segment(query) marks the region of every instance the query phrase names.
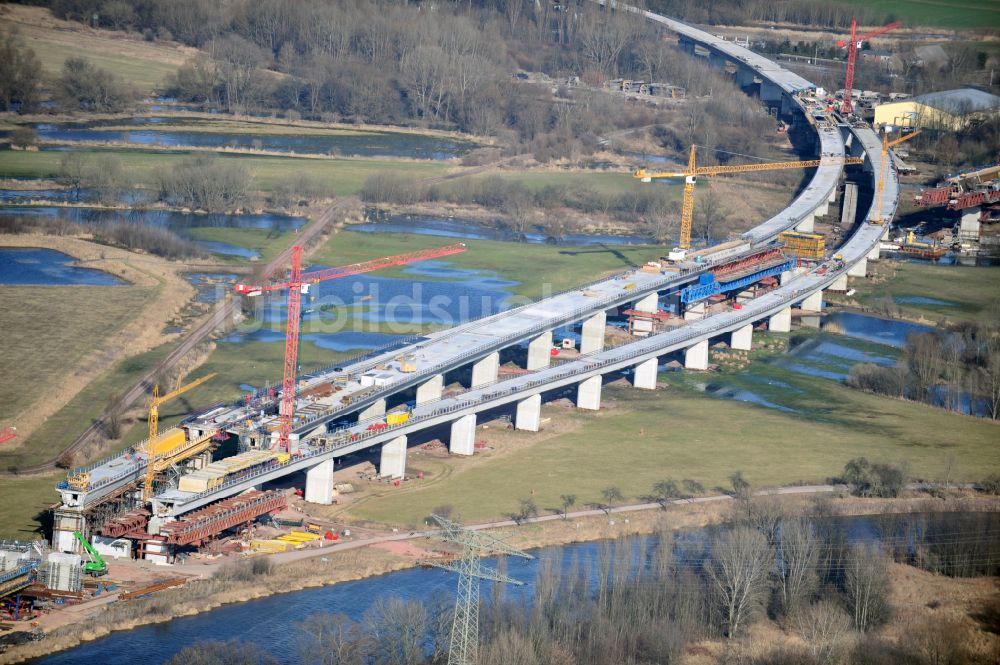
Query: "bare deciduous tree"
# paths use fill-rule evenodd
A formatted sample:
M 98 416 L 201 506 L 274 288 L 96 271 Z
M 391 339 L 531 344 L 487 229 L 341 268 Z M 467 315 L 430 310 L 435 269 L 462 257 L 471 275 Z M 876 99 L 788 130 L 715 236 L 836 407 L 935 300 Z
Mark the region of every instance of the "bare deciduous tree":
M 836 652 L 846 646 L 845 642 L 851 631 L 851 619 L 837 603 L 831 600 L 824 600 L 808 606 L 796 615 L 795 625 L 810 651 L 819 662 L 826 663 L 836 662 Z
M 853 546 L 845 562 L 844 583 L 847 596 L 848 607 L 852 614 L 855 627 L 861 632 L 865 632 L 885 621 L 888 616 L 888 559 L 874 543 Z
M 736 635 L 762 607 L 767 595 L 768 577 L 774 561 L 773 553 L 766 539 L 759 531 L 746 527 L 736 527 L 713 541 L 711 559 L 706 564 L 706 570 L 716 602 L 718 611 L 725 634 L 731 637 Z
M 782 609 L 789 615 L 793 615 L 808 602 L 809 597 L 816 589 L 819 581 L 817 569 L 821 545 L 812 523 L 800 518 L 784 520 L 780 523 L 779 538 L 779 554 L 777 572 Z

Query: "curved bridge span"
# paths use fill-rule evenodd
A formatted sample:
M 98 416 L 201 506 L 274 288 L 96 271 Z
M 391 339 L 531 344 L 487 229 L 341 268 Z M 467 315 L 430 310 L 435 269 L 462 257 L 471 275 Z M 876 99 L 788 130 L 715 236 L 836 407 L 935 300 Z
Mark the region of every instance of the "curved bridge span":
M 765 320 L 772 331 L 788 331 L 792 306 L 818 311 L 823 289 L 845 290 L 848 276 L 865 276 L 868 258 L 878 258 L 878 247 L 889 226 L 861 221 L 837 252 L 841 258 L 809 269 L 796 268 L 782 274 L 779 288 L 743 303 L 742 309 L 729 309 L 610 349 L 604 346 L 606 312 L 625 307 L 655 314 L 660 296 L 694 283 L 719 264 L 759 251 L 787 229 L 812 230 L 814 217 L 826 213 L 838 190 L 845 154 L 866 156 L 864 168 L 874 179 L 881 170 L 881 140 L 869 126 L 850 126 L 834 115 L 823 112 L 810 82 L 759 55 L 686 24 L 619 3 L 616 10 L 634 12 L 678 35 L 681 47 L 693 55 L 701 51 L 716 67 L 735 67 L 737 81 L 745 88 L 755 87 L 763 102 L 779 107 L 782 114 L 813 127 L 816 154 L 822 161 L 807 185 L 786 209 L 742 235 L 742 241 L 714 254 L 705 250 L 706 260 L 659 273 L 633 271 L 432 334 L 300 378 L 299 412 L 309 414 L 297 421 L 298 449 L 288 460 L 245 471 L 199 493 L 169 489 L 153 497 L 149 533 L 156 533 L 161 525 L 207 505 L 296 472 L 306 471 L 306 499 L 329 504 L 332 491 L 333 459 L 377 445 L 381 451 L 380 475 L 401 478 L 405 473 L 407 437 L 432 427 L 449 427 L 451 453 L 473 455 L 477 414 L 505 409 L 513 412 L 515 427 L 536 432 L 543 395 L 575 388 L 578 408 L 599 409 L 603 377 L 630 372 L 636 389 L 654 389 L 659 357 L 680 351 L 688 368 L 706 368 L 710 341 L 725 338 L 733 348 L 749 350 L 754 326 Z M 87 521 L 96 505 L 135 490 L 146 467 L 145 460 L 120 454 L 74 473 L 87 481 L 58 485 L 64 506 L 56 511 L 53 546 L 70 551 L 76 548 L 72 531 L 99 527 Z M 268 418 L 258 418 L 261 403 L 219 408 L 185 424 L 190 439 L 200 440 L 216 430 L 225 430 L 267 447 Z M 554 366 L 550 361 L 553 330 L 573 324 L 582 326 L 580 357 Z M 527 345 L 526 372 L 507 378 L 499 377 L 500 351 Z M 443 395 L 444 373 L 471 366 L 471 387 L 456 395 Z M 389 425 L 385 417 L 387 401 L 415 391 L 415 403 L 407 417 Z M 888 169 L 880 209 L 891 218 L 898 202 L 898 183 L 894 169 Z M 340 388 L 334 395 L 316 398 L 314 390 L 326 384 Z M 869 220 L 871 210 L 858 219 Z

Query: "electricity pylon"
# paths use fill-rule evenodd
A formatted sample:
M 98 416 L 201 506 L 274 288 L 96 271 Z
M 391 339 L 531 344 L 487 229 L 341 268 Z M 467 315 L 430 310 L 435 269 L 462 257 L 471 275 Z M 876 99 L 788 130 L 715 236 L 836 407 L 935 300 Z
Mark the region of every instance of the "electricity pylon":
M 502 554 L 530 559 L 534 557 L 513 547 L 490 535 L 465 528 L 460 524 L 434 514 L 433 519 L 440 525 L 441 531 L 433 536 L 443 540 L 461 545 L 462 551 L 460 558 L 449 563 L 426 561 L 424 563 L 460 574 L 450 642 L 448 665 L 474 665 L 478 662 L 479 614 L 480 579 L 520 586 L 524 584 L 493 569 L 481 565 L 480 556 Z

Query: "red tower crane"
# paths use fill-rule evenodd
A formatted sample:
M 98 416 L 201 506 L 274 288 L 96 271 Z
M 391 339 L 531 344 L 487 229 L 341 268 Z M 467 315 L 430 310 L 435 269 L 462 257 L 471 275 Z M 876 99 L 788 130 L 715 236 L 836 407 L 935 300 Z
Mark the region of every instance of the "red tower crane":
M 856 31 L 857 27 L 856 20 L 852 18 L 850 43 L 843 40 L 836 42 L 840 48 L 848 47 L 848 55 L 844 95 L 844 99 L 841 105 L 841 113 L 848 114 L 853 112 L 852 92 L 857 52 L 865 41 L 901 26 L 901 22 L 893 22 L 864 35 L 858 36 Z
M 289 289 L 288 299 L 283 381 L 281 399 L 279 406 L 279 427 L 278 448 L 288 452 L 294 412 L 301 303 L 301 293 L 307 292 L 309 284 L 327 280 L 365 273 L 385 268 L 466 252 L 466 244 L 459 244 L 424 250 L 328 269 L 303 274 L 301 268 L 302 250 L 300 246 L 293 247 L 289 281 L 275 284 L 259 285 L 237 284 L 234 290 L 240 295 L 257 296 L 263 292 L 284 289 Z

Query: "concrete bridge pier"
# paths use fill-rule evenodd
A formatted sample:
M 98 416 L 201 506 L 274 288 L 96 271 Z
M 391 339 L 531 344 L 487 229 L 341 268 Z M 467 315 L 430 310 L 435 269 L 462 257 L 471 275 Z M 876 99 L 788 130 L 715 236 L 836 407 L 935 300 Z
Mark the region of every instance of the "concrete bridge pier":
M 417 405 L 419 405 L 440 399 L 443 393 L 444 382 L 444 378 L 442 374 L 438 374 L 417 387 L 415 400 Z
M 848 268 L 847 275 L 851 277 L 866 277 L 867 273 L 867 258 L 863 258 Z
M 829 203 L 834 201 L 836 197 L 836 188 L 834 188 L 830 195 L 830 198 L 819 206 L 812 212 L 814 217 L 818 216 L 821 217 L 827 215 L 829 211 Z
M 602 385 L 602 377 L 599 375 L 581 381 L 578 385 L 577 408 L 591 410 L 599 410 L 600 408 Z
M 704 370 L 708 369 L 708 339 L 698 342 L 685 350 L 685 369 Z
M 553 335 L 552 331 L 547 331 L 530 341 L 528 345 L 527 365 L 526 369 L 530 371 L 549 367 L 551 363 L 551 349 L 553 345 Z
M 581 338 L 580 353 L 585 354 L 597 352 L 603 350 L 604 346 L 606 322 L 606 312 L 602 311 L 583 321 Z
M 828 288 L 829 291 L 840 292 L 845 292 L 848 290 L 847 275 L 846 273 L 841 273 L 836 279 Z
M 451 454 L 471 456 L 474 452 L 475 436 L 475 431 L 477 420 L 476 414 L 467 414 L 454 421 L 451 426 L 451 432 L 449 444 L 449 450 Z
M 731 349 L 749 351 L 752 347 L 753 324 L 748 324 L 731 332 L 730 345 Z
M 815 214 L 809 214 L 800 221 L 795 227 L 796 231 L 804 233 L 812 233 L 814 230 L 814 224 Z
M 306 484 L 304 498 L 307 502 L 325 505 L 332 505 L 334 461 L 331 458 L 318 464 L 307 470 L 306 475 Z
M 358 413 L 358 422 L 361 422 L 384 416 L 386 412 L 386 401 L 384 398 L 376 401 Z
M 489 354 L 473 364 L 472 373 L 471 388 L 477 388 L 494 382 L 498 379 L 499 361 L 499 352 L 494 352 Z
M 379 476 L 385 478 L 402 479 L 405 475 L 406 458 L 407 446 L 407 436 L 401 435 L 382 445 L 379 468 Z
M 642 298 L 634 304 L 634 310 L 641 312 L 655 313 L 658 309 L 659 293 L 653 292 Z
M 777 313 L 769 317 L 768 324 L 769 331 L 774 332 L 790 332 L 791 316 L 791 307 L 786 307 Z
M 822 290 L 818 290 L 811 294 L 802 301 L 800 309 L 813 312 L 818 312 L 822 311 Z
M 540 425 L 541 394 L 536 394 L 519 401 L 516 406 L 515 421 L 515 428 L 519 430 L 538 432 Z
M 641 362 L 634 367 L 633 372 L 633 386 L 636 388 L 655 391 L 658 371 L 658 359 L 654 357 Z

